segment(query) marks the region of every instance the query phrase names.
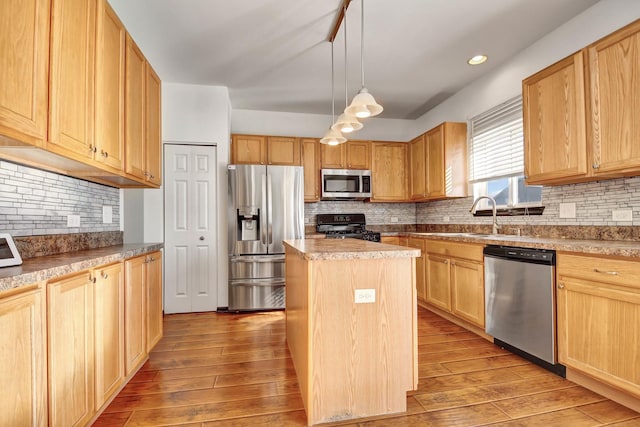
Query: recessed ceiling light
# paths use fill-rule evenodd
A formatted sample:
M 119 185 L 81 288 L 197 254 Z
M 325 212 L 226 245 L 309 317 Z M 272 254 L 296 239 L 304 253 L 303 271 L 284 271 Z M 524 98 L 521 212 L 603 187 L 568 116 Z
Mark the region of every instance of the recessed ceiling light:
M 469 65 L 478 65 L 483 63 L 488 59 L 486 55 L 478 55 L 474 56 L 467 61 Z

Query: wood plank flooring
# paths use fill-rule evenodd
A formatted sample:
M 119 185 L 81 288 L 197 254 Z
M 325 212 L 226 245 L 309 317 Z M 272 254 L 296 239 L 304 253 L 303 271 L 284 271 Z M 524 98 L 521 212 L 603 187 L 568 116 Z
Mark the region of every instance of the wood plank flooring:
M 93 426 L 305 426 L 306 419 L 294 369 L 287 348 L 285 338 L 284 312 L 243 314 L 209 313 L 164 316 L 165 335 L 141 370 L 113 401 Z M 640 426 L 639 414 L 544 370 L 494 345 L 472 333 L 426 310 L 419 308 L 419 390 L 407 394 L 407 413 L 371 419 L 360 419 L 331 425 L 356 426 L 576 426 Z

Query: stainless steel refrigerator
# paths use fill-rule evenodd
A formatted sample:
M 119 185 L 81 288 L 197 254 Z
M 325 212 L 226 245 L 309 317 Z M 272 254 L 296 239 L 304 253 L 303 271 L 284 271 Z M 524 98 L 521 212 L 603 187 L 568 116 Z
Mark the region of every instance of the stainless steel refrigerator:
M 303 168 L 299 166 L 228 165 L 228 193 L 229 197 L 228 216 L 229 248 L 229 311 L 283 309 L 285 306 L 285 272 L 283 240 L 304 238 L 304 187 Z

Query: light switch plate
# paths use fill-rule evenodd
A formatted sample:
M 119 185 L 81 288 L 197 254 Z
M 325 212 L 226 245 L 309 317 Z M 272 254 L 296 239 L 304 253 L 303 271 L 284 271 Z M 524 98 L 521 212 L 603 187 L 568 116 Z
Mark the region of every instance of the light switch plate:
M 103 206 L 103 224 L 111 224 L 113 220 L 113 211 L 112 206 Z
M 559 206 L 559 218 L 576 218 L 576 204 L 574 203 L 560 203 Z
M 390 222 L 393 223 L 398 223 L 398 217 L 393 216 L 391 217 L 390 218 Z
M 355 302 L 356 304 L 363 303 L 374 303 L 375 301 L 375 289 L 355 289 Z
M 619 210 L 613 210 L 612 213 L 612 220 L 614 221 L 629 222 L 633 221 L 633 213 L 632 209 L 621 209 Z

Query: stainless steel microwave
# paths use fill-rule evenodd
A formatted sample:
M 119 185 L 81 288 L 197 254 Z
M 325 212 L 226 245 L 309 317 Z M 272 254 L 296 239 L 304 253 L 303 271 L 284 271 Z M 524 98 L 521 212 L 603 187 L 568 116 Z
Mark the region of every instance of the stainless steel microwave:
M 321 173 L 322 191 L 321 200 L 362 200 L 371 197 L 371 170 L 328 169 L 322 169 Z

